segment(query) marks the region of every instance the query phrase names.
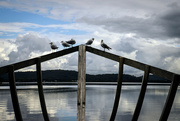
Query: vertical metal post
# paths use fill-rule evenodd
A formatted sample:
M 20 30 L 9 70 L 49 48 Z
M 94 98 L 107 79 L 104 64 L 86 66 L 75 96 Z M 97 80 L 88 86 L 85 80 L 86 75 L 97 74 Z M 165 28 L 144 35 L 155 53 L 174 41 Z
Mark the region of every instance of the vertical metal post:
M 119 103 L 121 91 L 122 83 L 123 72 L 123 68 L 124 58 L 122 57 L 120 57 L 119 67 L 118 82 L 116 91 L 116 95 L 113 108 L 112 113 L 110 119 L 110 121 L 114 121 L 116 116 L 117 111 Z
M 147 84 L 149 76 L 149 66 L 147 65 L 146 64 L 144 74 L 142 82 L 141 89 L 138 100 L 134 113 L 133 118 L 132 116 L 132 121 L 137 121 L 140 113 L 144 98 L 147 86 Z
M 85 121 L 85 108 L 86 92 L 86 46 L 82 45 L 80 45 L 79 48 L 78 64 L 78 90 L 77 94 L 78 92 L 77 97 L 78 95 L 77 100 L 77 110 L 78 108 L 77 115 L 77 121 Z
M 10 89 L 12 101 L 15 114 L 16 120 L 18 121 L 22 121 L 22 117 L 21 113 L 18 99 L 17 94 L 15 80 L 14 70 L 14 66 L 12 65 L 10 66 L 9 67 L 9 77 Z
M 178 88 L 178 86 L 180 82 L 180 76 L 175 74 L 174 73 L 173 78 L 171 84 L 171 86 L 169 90 L 168 96 L 167 97 L 166 102 L 164 106 L 164 109 L 163 110 L 159 121 L 167 121 L 169 114 L 171 110 L 171 108 L 173 104 L 174 99 Z
M 41 58 L 37 58 L 37 62 L 36 67 L 37 77 L 38 89 L 40 101 L 42 111 L 43 115 L 45 121 L 49 121 L 49 119 L 46 107 L 44 96 L 43 88 L 42 84 L 42 80 L 41 65 Z

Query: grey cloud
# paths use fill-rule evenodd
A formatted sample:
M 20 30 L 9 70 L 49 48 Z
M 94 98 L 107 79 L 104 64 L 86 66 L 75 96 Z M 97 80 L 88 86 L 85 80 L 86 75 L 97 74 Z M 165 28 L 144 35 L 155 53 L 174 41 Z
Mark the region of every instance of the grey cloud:
M 172 47 L 163 45 L 156 45 L 152 46 L 145 47 L 142 49 L 138 49 L 137 47 L 138 51 L 136 54 L 136 59 L 141 61 L 142 62 L 155 66 L 160 67 L 158 68 L 168 69 L 169 65 L 169 64 L 173 63 L 176 59 L 180 58 L 180 54 L 179 56 L 180 51 L 179 48 Z M 166 62 L 166 58 L 171 58 L 171 61 L 170 62 Z
M 111 32 L 120 33 L 135 33 L 138 37 L 149 38 L 164 40 L 171 38 L 180 38 L 180 7 L 174 7 L 176 8 L 172 8 L 159 13 L 152 14 L 149 18 L 138 18 L 134 16 L 127 16 L 112 18 L 108 18 L 104 16 L 100 16 L 95 18 L 83 17 L 82 18 L 77 20 L 79 22 L 87 23 L 89 24 L 101 26 L 105 29 Z
M 166 30 L 167 35 L 171 37 L 175 37 L 180 38 L 180 7 L 178 8 L 174 7 L 176 8 L 172 8 L 171 10 L 167 11 L 162 15 L 160 16 L 159 21 L 161 22 L 161 26 L 164 27 L 165 31 Z
M 112 48 L 116 50 L 119 55 L 127 57 L 128 58 L 130 57 L 132 52 L 136 52 L 134 54 L 135 59 L 138 61 L 154 66 L 171 71 L 175 71 L 173 72 L 178 73 L 180 72 L 180 67 L 177 63 L 174 67 L 175 62 L 176 64 L 179 59 L 180 61 L 180 49 L 176 47 L 163 44 L 154 44 L 149 41 L 144 41 L 139 39 L 141 38 L 123 38 L 125 39 L 120 39 L 116 41 Z M 132 72 L 130 71 L 135 69 L 129 69 L 129 70 L 125 72 Z M 124 55 L 123 54 L 123 53 L 127 53 Z
M 112 44 L 113 48 L 114 48 L 118 51 L 122 51 L 125 52 L 130 53 L 136 50 L 135 46 L 134 48 L 132 42 L 133 41 L 135 41 L 129 38 L 130 39 L 125 38 L 127 39 L 122 39 L 117 41 L 113 46 Z
M 9 57 L 9 62 L 7 63 L 12 63 L 21 61 L 26 60 L 29 58 L 31 53 L 34 52 L 41 52 L 48 51 L 50 50 L 50 46 L 49 44 L 50 40 L 46 38 L 43 38 L 39 37 L 35 34 L 29 33 L 31 34 L 22 35 L 24 36 L 19 36 L 17 37 L 15 43 L 13 43 L 17 45 L 17 51 L 13 51 L 8 55 Z
M 81 18 L 83 19 L 78 21 L 96 25 L 100 25 L 104 27 L 103 28 L 109 31 L 119 33 L 133 33 L 137 34 L 137 36 L 152 38 L 161 37 L 165 37 L 161 35 L 165 32 L 164 31 L 161 26 L 156 23 L 156 25 L 153 19 L 148 19 L 138 18 L 130 16 L 123 16 L 125 17 L 115 18 L 105 18 L 99 17 L 92 20 L 93 19 L 87 18 Z

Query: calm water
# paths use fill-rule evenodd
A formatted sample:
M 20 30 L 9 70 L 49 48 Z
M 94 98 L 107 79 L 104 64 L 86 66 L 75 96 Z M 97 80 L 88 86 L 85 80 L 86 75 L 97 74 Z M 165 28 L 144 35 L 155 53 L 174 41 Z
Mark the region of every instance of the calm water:
M 47 108 L 49 116 L 51 121 L 76 121 L 77 109 L 77 90 L 76 86 L 61 86 L 57 87 L 53 86 L 53 88 L 44 90 Z M 110 117 L 114 101 L 115 94 L 116 90 L 116 86 L 87 86 L 86 95 L 86 121 L 108 121 Z M 139 118 L 139 121 L 158 121 L 168 92 L 169 86 L 148 86 L 145 99 L 143 105 Z M 18 90 L 18 94 L 20 105 L 21 110 L 24 121 L 39 121 L 43 120 L 43 117 L 41 111 L 38 94 L 37 90 L 33 89 L 27 90 Z M 122 121 L 130 121 L 137 101 L 140 89 L 140 86 L 123 86 L 121 96 L 120 102 L 116 118 L 117 121 L 121 120 Z M 14 121 L 15 119 L 9 90 L 4 90 L 0 89 L 0 117 L 1 121 Z M 179 88 L 168 121 L 180 121 L 180 88 Z

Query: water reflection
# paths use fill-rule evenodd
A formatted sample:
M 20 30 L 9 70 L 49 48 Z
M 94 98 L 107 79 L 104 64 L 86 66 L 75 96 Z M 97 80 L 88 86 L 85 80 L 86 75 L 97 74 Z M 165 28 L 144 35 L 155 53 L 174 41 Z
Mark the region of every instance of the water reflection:
M 60 87 L 56 89 L 54 88 L 52 89 L 44 90 L 46 103 L 49 116 L 51 121 L 76 121 L 77 113 L 77 91 L 76 87 L 62 88 Z M 112 111 L 114 100 L 116 90 L 116 86 L 87 86 L 86 95 L 86 121 L 108 121 L 110 117 Z M 159 120 L 160 115 L 162 111 L 168 91 L 169 87 L 167 86 L 160 86 L 162 87 L 156 86 L 157 87 L 152 86 L 148 86 L 146 94 L 141 112 L 138 121 L 155 121 Z M 22 112 L 23 120 L 30 121 L 43 120 L 43 118 L 40 105 L 39 98 L 37 90 L 18 90 L 18 96 L 20 104 L 21 112 Z M 123 86 L 120 101 L 116 118 L 117 121 L 121 120 L 122 121 L 130 121 L 132 117 L 140 91 L 140 86 Z M 11 98 L 9 90 L 0 90 L 0 116 L 2 121 L 14 121 L 15 119 L 14 113 L 12 105 Z M 174 102 L 168 121 L 180 121 L 179 113 L 180 115 L 180 89 L 179 89 Z
M 13 120 L 14 118 L 14 112 L 12 108 L 11 98 L 9 94 L 9 92 L 1 90 L 0 93 L 0 115 L 1 119 L 5 121 L 8 120 Z
M 77 107 L 76 108 L 77 104 L 77 90 L 73 88 L 67 88 L 65 91 L 60 89 L 61 90 L 56 90 L 55 92 L 51 90 L 45 91 L 45 95 L 46 103 L 49 115 L 51 116 L 49 117 L 57 117 L 59 121 L 67 121 L 71 120 L 72 121 L 76 121 L 77 109 L 76 111 Z

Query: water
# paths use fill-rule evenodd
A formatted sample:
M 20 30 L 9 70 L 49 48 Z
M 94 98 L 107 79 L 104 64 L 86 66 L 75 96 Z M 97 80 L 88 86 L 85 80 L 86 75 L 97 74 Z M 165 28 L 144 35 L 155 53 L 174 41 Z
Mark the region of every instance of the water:
M 44 92 L 48 113 L 51 121 L 76 121 L 77 115 L 77 86 L 51 86 L 51 89 L 46 85 Z M 116 90 L 116 86 L 110 85 L 112 86 L 87 86 L 86 95 L 86 121 L 108 121 L 110 117 L 112 111 L 114 100 Z M 158 121 L 164 105 L 166 97 L 168 92 L 169 86 L 148 86 L 146 94 L 141 112 L 138 121 Z M 43 117 L 41 111 L 39 100 L 38 93 L 35 86 L 31 86 L 31 89 L 25 90 L 24 89 L 28 87 L 19 87 L 24 90 L 17 90 L 18 96 L 23 119 L 25 121 L 39 121 L 43 120 Z M 126 121 L 130 121 L 132 117 L 136 104 L 140 90 L 140 86 L 123 86 L 118 111 L 116 116 L 116 120 Z M 0 89 L 0 117 L 1 121 L 14 121 L 15 117 L 12 105 L 10 93 L 9 89 Z M 168 121 L 180 121 L 180 116 L 179 118 L 180 110 L 180 88 L 179 88 L 172 108 L 170 116 L 169 115 Z

